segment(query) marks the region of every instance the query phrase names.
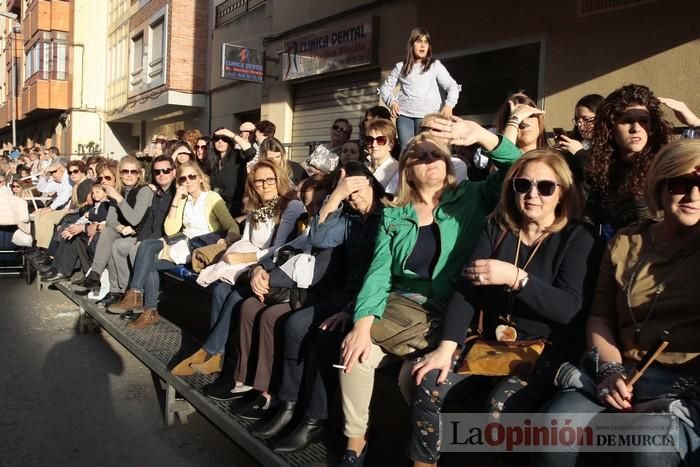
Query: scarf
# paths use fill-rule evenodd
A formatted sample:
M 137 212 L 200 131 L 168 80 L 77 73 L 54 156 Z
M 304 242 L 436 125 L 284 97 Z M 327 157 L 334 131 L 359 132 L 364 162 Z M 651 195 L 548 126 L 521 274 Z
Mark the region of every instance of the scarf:
M 268 219 L 272 218 L 277 212 L 279 208 L 279 197 L 277 197 L 258 209 L 252 211 L 251 215 L 254 222 L 259 223 L 265 222 Z

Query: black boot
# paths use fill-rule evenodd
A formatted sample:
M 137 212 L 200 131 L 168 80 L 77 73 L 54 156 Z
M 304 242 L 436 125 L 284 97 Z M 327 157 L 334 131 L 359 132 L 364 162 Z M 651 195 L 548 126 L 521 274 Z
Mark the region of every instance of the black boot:
M 96 289 L 99 290 L 101 284 L 100 279 L 100 275 L 93 271 L 91 271 L 84 279 L 77 283 L 73 285 L 73 289 L 80 295 L 87 295 L 91 291 Z
M 109 292 L 105 297 L 95 303 L 98 305 L 101 305 L 107 307 L 112 304 L 117 303 L 122 300 L 123 294 L 118 292 Z
M 299 451 L 305 449 L 308 445 L 321 438 L 323 434 L 326 420 L 308 417 L 304 417 L 303 421 L 295 428 L 293 432 L 286 436 L 275 445 L 274 451 L 278 453 L 290 453 Z
M 259 438 L 264 439 L 272 438 L 281 432 L 291 420 L 294 414 L 296 402 L 292 401 L 282 401 L 282 402 L 275 416 L 267 422 L 255 426 L 250 429 L 250 433 Z

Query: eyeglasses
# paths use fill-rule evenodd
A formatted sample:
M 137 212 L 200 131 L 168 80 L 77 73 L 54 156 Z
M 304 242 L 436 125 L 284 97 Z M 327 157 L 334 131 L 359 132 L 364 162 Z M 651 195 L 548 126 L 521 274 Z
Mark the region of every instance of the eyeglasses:
M 698 187 L 700 190 L 700 174 L 692 174 L 690 175 L 685 175 L 671 178 L 666 180 L 666 185 L 670 193 L 674 195 L 689 195 L 694 187 Z
M 165 168 L 163 169 L 152 169 L 152 173 L 154 176 L 158 176 L 162 174 L 166 174 L 166 175 L 171 173 L 173 169 L 171 168 Z
M 208 146 L 205 144 L 201 145 L 196 145 L 195 148 L 198 149 L 204 149 Z
M 112 181 L 113 179 L 113 177 L 109 175 L 105 175 L 103 176 L 99 176 L 95 179 L 98 183 L 104 181 L 102 180 L 108 181 Z
M 335 125 L 332 126 L 332 130 L 337 131 L 339 131 L 343 133 L 347 133 L 349 132 L 349 128 L 347 128 L 347 127 L 335 124 Z
M 585 126 L 593 124 L 595 120 L 595 117 L 581 117 L 579 118 L 573 118 L 572 121 L 574 125 L 579 126 Z
M 70 170 L 69 173 L 70 175 L 74 175 L 80 173 L 80 170 L 76 169 L 77 170 Z
M 443 156 L 440 152 L 436 150 L 426 151 L 412 153 L 410 157 L 412 165 L 425 164 L 429 164 L 438 160 L 443 160 Z
M 139 174 L 140 172 L 140 170 L 136 169 L 122 169 L 120 172 L 120 174 L 124 176 L 129 175 L 133 175 L 135 176 Z
M 547 197 L 553 195 L 556 189 L 560 184 L 554 181 L 548 180 L 543 180 L 535 181 L 525 178 L 513 178 L 513 185 L 514 191 L 521 194 L 528 194 L 534 185 L 535 186 L 539 195 Z
M 368 146 L 372 145 L 376 142 L 377 146 L 382 146 L 386 145 L 388 141 L 388 137 L 381 135 L 376 137 L 368 136 L 368 135 L 364 137 L 365 142 Z
M 263 187 L 266 185 L 273 185 L 275 184 L 277 179 L 272 177 L 271 178 L 261 179 L 255 179 L 253 184 L 257 187 Z
M 185 176 L 184 175 L 178 178 L 178 182 L 181 184 L 183 184 L 188 180 L 193 181 L 197 179 L 198 175 L 196 174 L 189 174 Z

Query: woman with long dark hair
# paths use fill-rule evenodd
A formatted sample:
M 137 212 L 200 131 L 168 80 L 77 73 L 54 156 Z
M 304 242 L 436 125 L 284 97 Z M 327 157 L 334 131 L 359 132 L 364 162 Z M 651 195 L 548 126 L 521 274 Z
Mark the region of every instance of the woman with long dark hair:
M 390 109 L 392 116 L 396 118 L 399 140 L 402 149 L 407 145 L 411 138 L 420 132 L 420 123 L 425 114 L 441 111 L 445 117 L 450 118 L 452 114 L 452 110 L 457 103 L 461 88 L 452 77 L 441 62 L 433 58 L 432 44 L 429 32 L 425 28 L 417 27 L 412 30 L 407 41 L 405 60 L 396 64 L 390 75 L 382 85 L 380 89 L 380 93 L 383 100 Z M 398 84 L 400 88 L 398 96 L 394 97 L 394 89 Z M 447 93 L 444 103 L 440 94 L 441 90 Z
M 218 159 L 211 176 L 211 187 L 220 194 L 233 216 L 237 218 L 243 211 L 243 195 L 247 173 L 246 163 L 256 155 L 256 151 L 249 140 L 237 135 L 227 128 L 219 127 L 213 132 L 212 139 L 213 150 Z M 238 150 L 235 145 L 240 146 Z

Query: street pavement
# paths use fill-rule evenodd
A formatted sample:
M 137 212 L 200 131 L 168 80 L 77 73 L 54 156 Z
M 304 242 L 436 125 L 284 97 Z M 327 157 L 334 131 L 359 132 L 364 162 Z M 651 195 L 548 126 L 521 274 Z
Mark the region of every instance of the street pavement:
M 199 414 L 190 415 L 188 424 L 165 427 L 150 371 L 106 333 L 79 335 L 76 329 L 78 314 L 76 306 L 57 291 L 49 290 L 37 291 L 35 287 L 25 285 L 23 279 L 1 278 L 0 283 L 0 354 L 3 361 L 0 374 L 0 467 L 19 466 L 221 466 L 247 467 L 259 465 L 214 426 Z

